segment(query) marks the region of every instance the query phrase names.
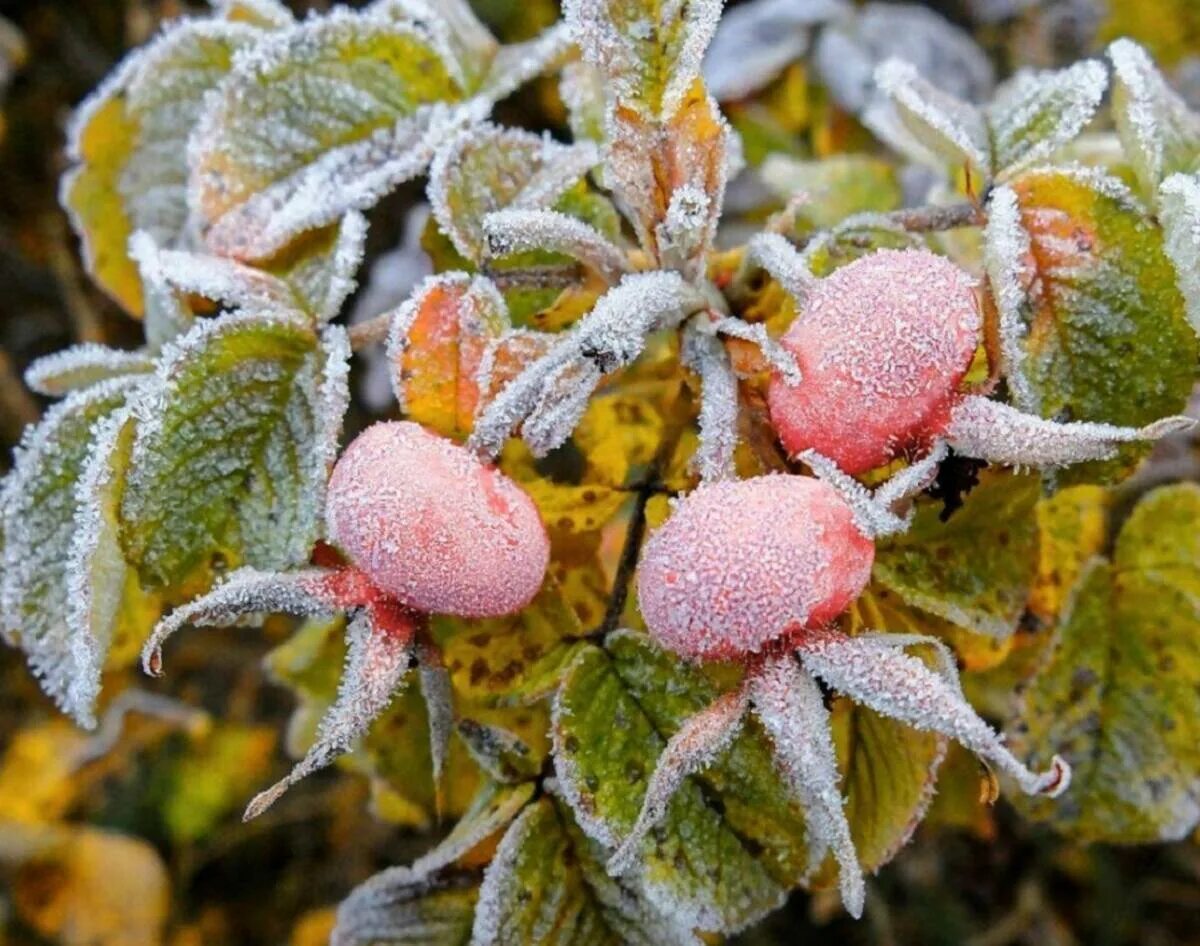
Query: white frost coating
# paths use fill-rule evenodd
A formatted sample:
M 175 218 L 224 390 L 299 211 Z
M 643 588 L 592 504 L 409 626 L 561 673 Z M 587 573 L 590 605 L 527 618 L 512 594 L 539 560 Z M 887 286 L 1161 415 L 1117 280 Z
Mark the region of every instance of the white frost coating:
M 128 375 L 148 373 L 154 371 L 154 359 L 144 352 L 113 349 L 97 343 L 81 343 L 37 359 L 29 365 L 24 374 L 24 381 L 31 390 L 44 395 L 58 397 L 107 379 Z
M 1040 397 L 1024 371 L 1026 333 L 1029 305 L 1027 289 L 1034 275 L 1030 270 L 1031 242 L 1029 234 L 1022 223 L 1017 195 L 1009 186 L 999 185 L 993 191 L 984 232 L 983 262 L 999 315 L 1000 368 L 1007 380 L 1015 402 L 1024 411 L 1038 413 L 1040 409 Z
M 1159 191 L 1159 215 L 1164 234 L 1164 249 L 1174 265 L 1180 290 L 1184 298 L 1188 317 L 1194 330 L 1200 335 L 1200 178 L 1194 175 L 1176 174 L 1164 181 Z
M 985 109 L 997 173 L 1009 178 L 1018 171 L 1047 158 L 1078 135 L 1094 116 L 1108 86 L 1107 70 L 1099 61 L 1086 60 L 1059 71 L 1040 71 L 1022 70 L 997 90 L 995 98 Z M 1054 124 L 1049 128 L 1044 127 L 1048 119 Z
M 873 539 L 905 531 L 911 517 L 898 515 L 890 508 L 877 500 L 867 488 L 839 468 L 835 462 L 813 450 L 807 450 L 798 454 L 795 459 L 807 465 L 817 477 L 834 488 L 850 508 L 857 528 L 866 536 Z
M 640 855 L 643 840 L 665 815 L 670 801 L 686 778 L 710 766 L 724 750 L 729 747 L 741 729 L 748 703 L 748 696 L 744 689 L 740 688 L 718 698 L 706 708 L 688 717 L 670 739 L 656 762 L 656 766 L 647 786 L 640 811 L 633 827 L 606 864 L 609 875 L 619 876 L 633 868 Z
M 97 422 L 120 408 L 145 380 L 135 375 L 100 382 L 69 396 L 48 410 L 40 423 L 27 428 L 13 456 L 13 467 L 0 486 L 3 545 L 0 556 L 0 626 L 13 644 L 24 651 L 32 671 L 46 693 L 62 708 L 67 709 L 74 665 L 72 644 L 74 630 L 67 621 L 68 559 L 79 528 L 77 487 L 92 452 Z
M 497 52 L 480 90 L 480 95 L 492 101 L 500 101 L 521 86 L 555 67 L 569 52 L 572 47 L 570 31 L 566 24 L 560 22 L 552 26 L 534 38 L 521 43 L 504 45 Z
M 704 62 L 703 74 L 710 93 L 720 101 L 744 98 L 764 87 L 789 64 L 797 60 L 807 51 L 810 29 L 826 21 L 840 19 L 853 11 L 844 0 L 752 0 L 731 9 L 722 17 Z
M 725 317 L 716 321 L 713 326 L 717 334 L 751 343 L 758 348 L 770 368 L 791 385 L 799 384 L 803 378 L 794 355 L 769 335 L 763 323 L 751 323 L 735 317 Z
M 358 211 L 349 211 L 339 223 L 332 254 L 326 260 L 322 260 L 319 275 L 324 291 L 310 300 L 314 305 L 313 313 L 320 321 L 330 321 L 339 315 L 343 304 L 353 293 L 357 287 L 356 274 L 364 259 L 368 225 L 366 217 Z
M 364 946 L 376 943 L 434 943 L 447 942 L 461 934 L 461 922 L 459 917 L 429 910 L 424 898 L 443 890 L 464 888 L 473 882 L 467 877 L 420 877 L 406 867 L 398 866 L 379 872 L 357 887 L 339 904 L 329 946 Z
M 1117 453 L 1117 444 L 1152 440 L 1193 429 L 1197 422 L 1185 416 L 1167 417 L 1141 428 L 1122 427 L 1104 423 L 1084 422 L 1061 423 L 1047 420 L 984 397 L 970 396 L 962 399 L 952 412 L 946 435 L 950 444 L 958 453 L 996 463 L 1045 469 L 1093 460 L 1109 459 Z
M 321 569 L 302 569 L 287 573 L 265 572 L 245 566 L 234 571 L 205 595 L 178 607 L 159 621 L 145 643 L 142 653 L 142 668 L 148 675 L 159 676 L 162 672 L 162 647 L 171 636 L 186 625 L 215 626 L 236 623 L 247 615 L 275 612 L 303 617 L 332 615 L 342 608 L 331 582 L 335 573 Z
M 1135 42 L 1122 38 L 1109 45 L 1108 54 L 1114 66 L 1114 118 L 1124 147 L 1146 192 L 1154 192 L 1165 177 L 1175 171 L 1191 171 L 1197 168 L 1196 154 L 1200 147 L 1200 118 L 1166 82 L 1145 50 Z
M 111 513 L 111 494 L 122 471 L 119 453 L 131 432 L 132 412 L 124 408 L 97 424 L 92 450 L 75 489 L 77 508 L 74 525 L 75 535 L 70 547 L 65 576 L 67 588 L 67 623 L 70 630 L 69 682 L 63 704 L 63 709 L 82 726 L 89 729 L 95 726 L 95 708 L 101 685 L 101 675 L 124 594 L 127 569 L 116 532 L 118 525 Z
M 828 714 L 819 688 L 790 655 L 769 659 L 749 681 L 753 711 L 772 740 L 777 769 L 803 807 L 808 832 L 809 874 L 819 868 L 827 852 L 832 851 L 839 866 L 839 885 L 844 906 L 853 918 L 861 917 L 865 898 L 865 884 L 845 813 Z
M 626 253 L 586 222 L 558 211 L 509 209 L 489 214 L 482 220 L 489 253 L 495 257 L 536 250 L 542 250 L 569 255 L 600 274 L 607 282 L 614 283 L 630 269 Z
M 936 477 L 939 465 L 948 453 L 948 448 L 944 440 L 938 438 L 930 447 L 926 455 L 894 474 L 874 491 L 874 501 L 887 509 L 894 510 L 898 505 L 915 496 L 930 486 Z
M 131 256 L 145 272 L 151 273 L 177 293 L 198 295 L 230 307 L 294 310 L 296 306 L 292 291 L 284 281 L 266 272 L 221 256 L 159 248 L 150 232 L 138 231 L 131 236 L 129 248 Z
M 590 140 L 602 144 L 605 137 L 606 105 L 603 75 L 594 67 L 582 61 L 575 61 L 567 64 L 561 72 L 559 94 L 567 110 L 569 124 L 573 140 L 578 141 Z
M 632 20 L 634 6 L 615 3 L 611 0 L 568 0 L 564 5 L 564 16 L 585 59 L 604 73 L 608 81 L 611 99 L 636 107 L 643 98 L 644 84 L 666 74 L 658 117 L 669 117 L 677 111 L 692 83 L 700 73 L 703 56 L 717 28 L 724 0 L 692 0 L 686 3 L 675 1 L 657 5 L 658 23 L 649 18 Z
M 475 89 L 497 52 L 497 40 L 475 14 L 467 0 L 377 0 L 366 8 L 368 14 L 408 26 L 421 34 L 437 51 L 458 85 L 464 89 Z
M 325 494 L 328 477 L 337 459 L 344 418 L 350 403 L 349 379 L 351 348 L 347 330 L 342 325 L 328 325 L 321 334 L 321 345 L 325 358 L 321 382 L 315 403 L 314 441 L 312 447 L 313 463 L 322 474 L 315 478 L 319 486 L 313 500 L 323 512 L 325 504 Z
M 420 690 L 427 709 L 432 777 L 440 798 L 441 781 L 450 739 L 454 729 L 453 692 L 449 673 L 443 664 L 441 653 L 436 646 L 426 642 L 417 642 L 416 653 Z
M 693 184 L 685 184 L 672 191 L 665 217 L 655 227 L 655 238 L 660 264 L 663 268 L 676 270 L 692 281 L 697 281 L 703 276 L 705 257 L 714 239 L 719 209 L 713 207 L 713 201 L 705 191 Z
M 793 299 L 798 309 L 803 307 L 816 280 L 802 256 L 782 234 L 764 233 L 753 238 L 746 247 L 743 267 L 759 266 L 784 288 Z
M 532 796 L 535 787 L 533 782 L 525 782 L 514 786 L 493 785 L 482 787 L 469 809 L 458 821 L 444 840 L 412 864 L 411 874 L 426 877 L 454 863 L 508 824 L 516 817 Z M 379 880 L 385 875 L 378 875 L 373 881 Z
M 597 302 L 596 306 L 557 341 L 548 353 L 527 368 L 495 397 L 480 414 L 469 442 L 470 448 L 487 457 L 493 457 L 499 452 L 508 436 L 536 409 L 545 416 L 549 406 L 542 403 L 550 394 L 566 365 L 591 363 L 602 374 L 607 374 L 629 365 L 639 356 L 650 333 L 676 325 L 693 312 L 704 308 L 704 303 L 679 275 L 671 272 L 650 272 L 627 276 Z
M 880 89 L 890 97 L 907 127 L 922 143 L 947 161 L 955 162 L 967 158 L 985 175 L 990 175 L 992 170 L 988 132 L 983 116 L 976 107 L 942 91 L 923 78 L 911 64 L 892 58 L 878 67 L 874 76 Z
M 501 840 L 491 861 L 485 871 L 476 906 L 470 942 L 472 946 L 507 946 L 501 938 L 501 924 L 512 908 L 507 905 L 518 901 L 526 893 L 524 884 L 515 875 L 516 862 L 540 815 L 539 806 L 529 806 L 511 824 Z
M 723 344 L 714 336 L 689 324 L 683 333 L 681 361 L 699 376 L 701 383 L 699 422 L 699 446 L 691 461 L 691 467 L 704 483 L 733 478 L 736 474 L 734 456 L 738 440 L 739 400 L 738 382 Z
M 304 777 L 330 764 L 368 730 L 369 726 L 389 705 L 408 673 L 412 648 L 412 638 L 375 624 L 369 611 L 356 613 L 347 626 L 347 655 L 337 697 L 320 722 L 315 743 L 285 778 L 255 797 L 246 808 L 243 820 L 248 821 L 262 814 L 289 788 Z
M 481 120 L 491 107 L 487 101 L 475 100 L 454 107 L 439 103 L 418 108 L 412 115 L 399 119 L 393 127 L 379 130 L 364 140 L 324 153 L 320 158 L 274 183 L 215 220 L 204 239 L 215 253 L 251 260 L 268 257 L 300 233 L 331 223 L 348 211 L 368 209 L 398 185 L 424 173 L 438 146 L 461 128 Z M 201 125 L 192 139 L 194 149 L 213 131 Z
M 1024 792 L 1058 797 L 1070 785 L 1070 767 L 1056 755 L 1048 772 L 1034 774 L 1003 746 L 1001 736 L 985 723 L 964 699 L 959 688 L 940 673 L 930 670 L 923 662 L 871 637 L 851 638 L 836 632 L 809 636 L 798 644 L 799 657 L 807 670 L 835 689 L 862 705 L 921 730 L 948 736 L 1015 779 Z
M 601 369 L 592 361 L 582 360 L 569 362 L 559 366 L 547 375 L 542 383 L 537 402 L 522 423 L 522 438 L 535 456 L 543 457 L 567 440 L 584 415 L 590 399 L 603 377 Z
M 227 19 L 237 16 L 251 15 L 257 22 L 277 28 L 285 27 L 294 23 L 294 17 L 289 9 L 279 0 L 209 0 L 214 12 Z

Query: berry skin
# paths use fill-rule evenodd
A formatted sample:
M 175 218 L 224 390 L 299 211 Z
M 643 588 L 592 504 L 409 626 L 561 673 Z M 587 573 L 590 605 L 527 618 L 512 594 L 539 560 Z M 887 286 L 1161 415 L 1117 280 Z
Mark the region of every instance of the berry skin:
M 875 545 L 856 528 L 850 507 L 831 486 L 813 478 L 771 475 L 738 481 L 727 481 L 701 486 L 677 504 L 670 519 L 647 540 L 638 576 L 640 610 L 652 635 L 664 647 L 690 660 L 726 659 L 757 653 L 769 642 L 828 624 L 858 596 L 870 577 Z
M 957 388 L 973 359 L 982 322 L 973 280 L 949 260 L 924 250 L 881 250 L 845 266 L 819 282 L 780 343 L 796 357 L 803 381 L 794 386 L 777 376 L 772 379 L 768 396 L 772 422 L 790 456 L 812 449 L 836 462 L 845 473 L 856 474 L 885 464 L 909 447 L 923 447 L 944 431 L 957 398 Z
M 540 589 L 549 557 L 549 541 L 534 503 L 513 481 L 460 446 L 408 421 L 373 424 L 350 444 L 336 464 L 329 485 L 326 510 L 329 539 L 382 591 L 415 611 L 466 617 L 489 617 L 512 613 L 524 607 Z

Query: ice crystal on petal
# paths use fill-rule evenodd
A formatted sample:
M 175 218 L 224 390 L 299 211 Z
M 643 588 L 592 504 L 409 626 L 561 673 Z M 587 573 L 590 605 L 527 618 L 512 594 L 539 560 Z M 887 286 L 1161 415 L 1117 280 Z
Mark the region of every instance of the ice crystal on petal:
M 1015 779 L 1025 793 L 1057 796 L 1067 789 L 1071 772 L 1064 761 L 1056 756 L 1050 770 L 1040 774 L 1031 772 L 1003 746 L 1000 735 L 984 722 L 964 699 L 959 688 L 919 660 L 873 638 L 853 638 L 834 632 L 811 635 L 798 642 L 798 651 L 805 668 L 839 692 L 885 716 L 891 717 L 919 729 L 948 736 Z
M 1129 39 L 1118 39 L 1107 50 L 1115 71 L 1114 116 L 1123 144 L 1143 186 L 1149 192 L 1154 192 L 1162 180 L 1173 172 L 1195 170 L 1195 154 L 1200 147 L 1200 118 L 1167 83 L 1143 48 Z
M 949 443 L 959 453 L 996 463 L 1039 468 L 1052 468 L 1093 460 L 1109 459 L 1115 455 L 1119 444 L 1153 440 L 1193 428 L 1197 422 L 1185 416 L 1168 417 L 1141 428 L 1122 427 L 1104 423 L 1084 422 L 1059 423 L 1020 411 L 1000 402 L 977 396 L 965 397 L 954 409 L 946 433 Z
M 634 825 L 607 863 L 607 871 L 615 877 L 628 871 L 639 856 L 643 840 L 665 815 L 669 802 L 687 777 L 709 766 L 729 746 L 740 731 L 748 704 L 747 694 L 741 688 L 720 697 L 707 707 L 687 718 L 672 736 L 658 759 L 644 796 L 641 809 Z
M 700 377 L 701 387 L 699 419 L 700 444 L 690 464 L 703 482 L 731 479 L 735 476 L 734 455 L 738 440 L 739 398 L 738 383 L 724 345 L 712 334 L 689 325 L 683 337 L 681 361 Z
M 408 634 L 398 633 L 396 627 L 384 627 L 375 620 L 375 614 L 369 609 L 355 614 L 347 628 L 347 657 L 336 699 L 320 722 L 315 743 L 285 778 L 254 798 L 247 807 L 243 820 L 251 820 L 264 812 L 289 788 L 304 777 L 330 764 L 340 755 L 349 750 L 357 739 L 365 734 L 370 725 L 389 705 L 408 673 L 412 651 L 412 624 L 407 628 Z
M 1024 371 L 1026 323 L 1028 303 L 1028 289 L 1034 275 L 1031 271 L 1031 239 L 1022 222 L 1016 193 L 1008 186 L 1000 185 L 993 192 L 984 233 L 984 263 L 999 315 L 999 328 L 1001 367 L 1017 405 L 1027 411 L 1036 411 L 1040 399 Z
M 205 595 L 175 609 L 159 621 L 143 647 L 142 662 L 144 671 L 154 676 L 161 675 L 162 647 L 173 634 L 187 625 L 215 626 L 239 623 L 248 616 L 269 613 L 284 613 L 300 617 L 325 616 L 362 604 L 372 596 L 369 584 L 348 572 L 324 569 L 301 569 L 290 572 L 264 572 L 249 566 L 234 571 Z
M 554 391 L 555 379 L 562 378 L 566 365 L 591 363 L 603 375 L 629 365 L 641 354 L 647 335 L 655 331 L 675 326 L 690 314 L 704 307 L 704 301 L 676 274 L 668 271 L 627 275 L 619 285 L 605 294 L 591 311 L 557 341 L 550 350 L 504 387 L 479 415 L 469 446 L 484 456 L 495 456 L 513 431 L 536 410 L 547 420 L 551 405 L 543 405 L 544 398 Z M 568 396 L 567 412 L 578 410 L 578 404 Z M 561 424 L 550 425 L 561 432 Z
M 144 374 L 154 371 L 154 360 L 144 352 L 113 349 L 97 343 L 82 343 L 39 358 L 28 366 L 24 374 L 25 383 L 34 391 L 49 396 L 58 397 L 108 379 L 127 375 Z
M 957 163 L 965 158 L 972 162 L 986 175 L 992 171 L 988 131 L 983 116 L 977 108 L 942 91 L 921 76 L 913 65 L 897 59 L 891 59 L 879 66 L 875 74 L 876 81 L 882 91 L 891 97 L 908 129 L 925 145 L 946 161 Z
M 1086 60 L 1059 71 L 1021 71 L 998 89 L 994 99 L 985 110 L 990 130 L 996 169 L 1007 176 L 1046 158 L 1078 135 L 1094 116 L 1108 86 L 1108 72 L 1099 61 Z
M 629 270 L 629 264 L 625 253 L 588 223 L 557 211 L 509 209 L 489 214 L 482 220 L 489 254 L 496 257 L 536 250 L 560 253 L 573 257 L 598 273 L 608 282 L 615 282 Z
M 710 92 L 720 101 L 744 98 L 764 87 L 788 65 L 801 57 L 808 48 L 810 29 L 826 21 L 840 19 L 852 13 L 852 8 L 843 0 L 752 0 L 730 9 L 722 18 L 704 62 L 704 77 Z
M 1161 220 L 1165 237 L 1164 248 L 1174 266 L 1191 324 L 1194 330 L 1200 335 L 1200 178 L 1194 175 L 1176 174 L 1167 179 L 1160 189 L 1159 199 Z
M 865 895 L 863 875 L 845 814 L 828 714 L 819 688 L 789 654 L 769 659 L 748 682 L 754 712 L 772 739 L 777 767 L 804 809 L 808 834 L 810 873 L 818 868 L 828 851 L 832 851 L 839 865 L 841 897 L 847 910 L 855 919 L 862 915 Z
M 809 477 L 770 475 L 703 485 L 677 503 L 670 518 L 646 541 L 638 574 L 638 600 L 649 631 L 662 646 L 689 659 L 725 658 L 755 653 L 791 631 L 823 624 L 837 616 L 863 590 L 874 558 L 874 545 L 856 528 L 851 510 L 831 486 Z

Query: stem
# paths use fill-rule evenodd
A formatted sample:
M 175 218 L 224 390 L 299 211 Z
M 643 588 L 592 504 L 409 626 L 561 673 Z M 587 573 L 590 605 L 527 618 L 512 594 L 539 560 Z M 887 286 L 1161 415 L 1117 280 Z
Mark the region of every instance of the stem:
M 348 327 L 348 334 L 351 350 L 358 352 L 372 345 L 385 342 L 389 332 L 391 322 L 394 312 L 390 310 L 382 314 Z

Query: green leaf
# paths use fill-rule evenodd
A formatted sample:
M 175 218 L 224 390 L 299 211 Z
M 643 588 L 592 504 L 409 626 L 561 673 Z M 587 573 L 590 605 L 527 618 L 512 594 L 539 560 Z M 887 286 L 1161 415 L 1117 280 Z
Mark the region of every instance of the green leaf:
M 630 107 L 651 118 L 669 118 L 677 110 L 700 71 L 702 57 L 714 33 L 721 10 L 721 0 L 694 0 L 684 3 L 661 0 L 568 0 L 563 11 L 586 60 L 604 74 L 609 96 L 623 106 Z
M 586 834 L 611 848 L 633 828 L 650 775 L 666 741 L 617 670 L 613 661 L 598 647 L 581 652 L 566 674 L 555 701 L 554 732 L 556 766 L 565 796 Z M 643 842 L 644 865 L 638 879 L 651 903 L 688 925 L 711 931 L 735 931 L 778 907 L 786 889 L 773 879 L 765 862 L 704 799 L 696 780 L 687 780 L 672 800 L 663 823 Z M 668 677 L 657 682 L 664 690 L 675 681 Z
M 254 260 L 272 255 L 302 231 L 334 223 L 349 210 L 369 207 L 396 185 L 421 173 L 456 119 L 444 103 L 460 102 L 465 93 L 432 32 L 413 22 L 391 19 L 379 12 L 353 12 L 341 8 L 270 37 L 238 61 L 207 110 L 193 140 L 198 143 L 191 156 L 193 205 L 206 228 L 206 240 L 215 253 Z
M 1079 839 L 1118 842 L 1149 842 L 1184 838 L 1200 821 L 1200 766 L 1195 749 L 1200 742 L 1200 641 L 1195 632 L 1200 619 L 1200 487 L 1190 483 L 1163 487 L 1148 494 L 1135 508 L 1118 538 L 1111 561 L 1095 558 L 1082 576 L 1071 606 L 1058 627 L 1050 651 L 1027 688 L 1012 740 L 1013 751 L 1033 761 L 1047 762 L 1053 752 L 1061 752 L 1073 766 L 1073 779 L 1066 794 L 1052 802 L 1020 801 L 1029 815 Z
M 123 544 L 129 557 L 150 584 L 174 586 L 221 554 L 227 562 L 279 570 L 306 560 L 320 528 L 324 489 L 348 397 L 345 378 L 348 349 L 343 329 L 331 328 L 321 337 L 301 320 L 245 312 L 198 324 L 164 352 L 156 382 L 134 406 L 140 423 L 122 508 Z
M 1139 183 L 1147 196 L 1155 195 L 1160 184 L 1173 173 L 1200 170 L 1200 118 L 1167 83 L 1144 49 L 1131 40 L 1121 39 L 1110 45 L 1108 52 L 1114 67 L 1113 114 L 1122 145 L 1137 175 Z
M 942 522 L 940 503 L 920 504 L 909 531 L 878 543 L 874 578 L 912 605 L 970 631 L 1005 639 L 1015 630 L 1029 596 L 1036 568 L 1037 530 L 1034 512 L 1040 491 L 1037 477 L 992 473 L 967 495 L 963 506 Z
M 279 254 L 264 263 L 262 268 L 287 284 L 297 309 L 319 321 L 326 322 L 339 315 L 343 304 L 356 287 L 355 275 L 363 259 L 367 227 L 365 218 L 357 212 L 349 212 L 336 224 L 304 234 Z
M 886 162 L 866 155 L 854 154 L 833 155 L 820 160 L 801 160 L 782 154 L 772 154 L 762 163 L 761 174 L 764 182 L 779 199 L 787 200 L 800 193 L 806 197 L 797 214 L 816 228 L 832 227 L 853 214 L 893 210 L 901 204 L 903 195 L 893 167 Z
M 1099 172 L 1076 169 L 1047 169 L 1025 173 L 1011 183 L 1017 202 L 1019 228 L 1029 239 L 1029 253 L 1016 257 L 1016 271 L 1001 277 L 1001 299 L 1007 290 L 1016 298 L 1025 332 L 1015 345 L 1015 363 L 1006 366 L 1017 406 L 1028 412 L 1062 420 L 1107 422 L 1136 428 L 1181 411 L 1190 392 L 1197 361 L 1198 341 L 1187 321 L 1183 299 L 1175 285 L 1174 270 L 1164 251 L 1162 234 L 1121 183 Z M 1123 448 L 1119 459 L 1083 465 L 1058 476 L 1062 482 L 1090 481 L 1119 474 L 1148 449 L 1143 444 Z
M 160 245 L 173 247 L 185 241 L 187 218 L 188 141 L 207 94 L 229 73 L 235 54 L 254 45 L 267 34 L 248 23 L 192 19 L 177 21 L 150 44 L 130 55 L 75 114 L 67 148 L 72 165 L 62 180 L 61 200 L 82 240 L 87 267 L 98 283 L 133 315 L 143 314 L 142 288 L 138 272 L 126 249 L 129 237 L 137 230 L 148 230 Z
M 46 692 L 64 709 L 86 723 L 91 721 L 91 704 L 74 691 L 80 654 L 75 651 L 68 567 L 77 537 L 86 542 L 93 537 L 97 524 L 90 525 L 93 531 L 80 536 L 77 491 L 93 453 L 97 425 L 120 409 L 142 382 L 137 376 L 106 381 L 76 393 L 54 406 L 37 426 L 28 429 L 15 455 L 13 470 L 3 482 L 0 504 L 3 520 L 3 572 L 0 576 L 0 605 L 3 615 L 3 630 L 23 650 Z
M 999 174 L 1010 174 L 1044 160 L 1077 136 L 1092 119 L 1107 87 L 1107 72 L 1101 62 L 1086 60 L 1065 69 L 1056 71 L 1022 71 L 998 89 L 995 97 L 986 110 L 994 166 Z

